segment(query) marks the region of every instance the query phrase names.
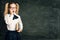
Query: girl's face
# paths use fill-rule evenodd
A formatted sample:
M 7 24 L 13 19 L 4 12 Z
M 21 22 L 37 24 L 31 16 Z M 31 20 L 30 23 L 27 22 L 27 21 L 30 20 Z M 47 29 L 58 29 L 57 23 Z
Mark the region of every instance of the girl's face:
M 10 14 L 16 13 L 16 4 L 12 3 L 14 4 L 10 4 L 10 8 L 9 9 Z

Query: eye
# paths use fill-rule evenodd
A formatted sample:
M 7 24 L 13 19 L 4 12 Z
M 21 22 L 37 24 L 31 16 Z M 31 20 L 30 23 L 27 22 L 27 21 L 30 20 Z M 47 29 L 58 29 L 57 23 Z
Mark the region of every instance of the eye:
M 17 7 L 10 7 L 10 9 L 15 9 Z

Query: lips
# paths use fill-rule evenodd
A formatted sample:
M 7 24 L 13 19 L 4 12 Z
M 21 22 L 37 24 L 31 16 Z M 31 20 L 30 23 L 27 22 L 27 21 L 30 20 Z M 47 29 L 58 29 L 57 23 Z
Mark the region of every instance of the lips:
M 14 14 L 14 11 L 13 12 Z

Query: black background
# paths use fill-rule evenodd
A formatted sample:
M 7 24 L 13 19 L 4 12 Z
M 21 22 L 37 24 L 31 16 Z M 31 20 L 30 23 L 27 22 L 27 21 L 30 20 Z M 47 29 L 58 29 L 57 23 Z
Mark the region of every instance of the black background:
M 6 25 L 4 21 L 4 16 L 3 15 L 5 4 L 6 2 L 15 1 L 13 2 L 18 2 L 20 6 L 20 10 L 19 14 L 21 17 L 22 21 L 24 25 L 24 28 L 22 33 L 21 34 L 23 40 L 51 40 L 49 39 L 54 40 L 59 40 L 60 38 L 60 0 L 1 0 L 0 3 L 0 40 L 4 40 L 5 35 L 6 31 Z

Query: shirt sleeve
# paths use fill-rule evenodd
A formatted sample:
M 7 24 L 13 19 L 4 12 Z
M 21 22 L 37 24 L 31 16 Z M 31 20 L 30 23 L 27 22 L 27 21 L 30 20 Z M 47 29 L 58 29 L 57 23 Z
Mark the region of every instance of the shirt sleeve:
M 20 30 L 23 30 L 23 25 L 20 15 L 19 18 L 19 22 L 18 22 Z
M 12 19 L 12 15 L 10 18 L 9 15 L 5 15 L 4 18 L 6 24 L 11 24 L 13 20 Z

